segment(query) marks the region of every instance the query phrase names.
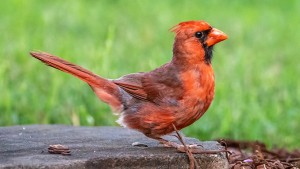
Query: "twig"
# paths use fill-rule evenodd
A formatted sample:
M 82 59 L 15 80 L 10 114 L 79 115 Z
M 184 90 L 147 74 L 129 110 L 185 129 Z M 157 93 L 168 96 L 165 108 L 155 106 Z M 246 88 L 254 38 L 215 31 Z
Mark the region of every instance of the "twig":
M 222 145 L 222 143 L 225 148 L 224 152 L 226 152 L 226 158 L 227 158 L 227 160 L 229 161 L 229 155 L 233 154 L 229 150 L 226 149 L 228 148 L 227 143 L 224 140 L 221 140 L 219 142 Z M 230 154 L 228 155 L 228 154 Z

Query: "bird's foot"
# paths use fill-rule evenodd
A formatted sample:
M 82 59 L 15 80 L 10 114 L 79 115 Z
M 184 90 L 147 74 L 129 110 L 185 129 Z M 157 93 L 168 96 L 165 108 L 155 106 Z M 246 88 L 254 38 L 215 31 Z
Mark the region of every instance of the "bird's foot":
M 195 144 L 192 144 L 188 145 L 179 145 L 177 148 L 178 151 L 184 153 L 188 150 L 185 149 L 187 149 L 193 154 L 197 154 L 197 152 L 199 152 L 203 150 L 203 147 L 199 145 Z
M 160 144 L 161 144 L 166 147 L 171 147 L 176 148 L 176 149 L 180 147 L 181 145 L 174 142 L 168 141 L 164 139 L 159 139 Z
M 203 150 L 203 147 L 199 145 L 195 144 L 185 145 L 177 144 L 177 143 L 165 140 L 159 140 L 162 145 L 163 143 L 163 146 L 167 147 L 171 147 L 175 148 L 180 152 L 184 153 L 188 150 L 185 149 L 188 149 L 191 153 L 196 154 L 198 153 L 196 152 L 199 152 Z

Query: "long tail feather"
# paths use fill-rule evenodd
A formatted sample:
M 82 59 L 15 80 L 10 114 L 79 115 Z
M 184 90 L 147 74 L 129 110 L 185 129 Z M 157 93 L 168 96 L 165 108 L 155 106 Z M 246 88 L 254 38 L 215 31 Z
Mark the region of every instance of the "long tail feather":
M 98 97 L 103 101 L 107 103 L 115 110 L 120 110 L 122 105 L 121 104 L 121 98 L 120 91 L 118 86 L 112 82 L 97 75 L 81 67 L 64 60 L 56 56 L 43 52 L 30 52 L 31 55 L 36 58 L 43 62 L 47 65 L 62 71 L 70 74 L 84 81 L 89 84 Z

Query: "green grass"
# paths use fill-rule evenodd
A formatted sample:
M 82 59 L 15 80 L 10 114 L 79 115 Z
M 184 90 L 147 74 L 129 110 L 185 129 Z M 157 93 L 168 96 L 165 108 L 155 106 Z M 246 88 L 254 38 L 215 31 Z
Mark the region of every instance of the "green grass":
M 104 77 L 111 78 L 116 78 L 125 74 L 141 71 L 148 71 L 157 67 L 170 60 L 174 35 L 167 30 L 181 21 L 192 20 L 206 20 L 214 26 L 228 34 L 229 39 L 217 45 L 215 50 L 213 63 L 216 79 L 216 94 L 214 102 L 206 114 L 198 121 L 184 130 L 185 134 L 205 140 L 216 138 L 225 138 L 260 140 L 264 141 L 270 145 L 287 146 L 291 148 L 299 147 L 300 115 L 300 80 L 299 47 L 300 31 L 299 13 L 300 1 L 296 0 L 284 1 L 280 0 L 252 1 L 247 2 L 235 0 L 231 1 L 214 0 L 210 1 L 175 1 L 171 0 L 157 1 L 141 1 L 137 0 L 125 1 L 91 1 L 29 0 L 25 1 L 17 0 L 2 0 L 0 4 L 0 78 L 0 125 L 45 124 L 92 125 L 117 125 L 115 121 L 117 117 L 113 116 L 108 106 L 98 100 L 88 85 L 71 76 L 45 66 L 38 61 L 30 57 L 28 53 L 32 50 L 41 50 L 55 54 L 89 69 Z

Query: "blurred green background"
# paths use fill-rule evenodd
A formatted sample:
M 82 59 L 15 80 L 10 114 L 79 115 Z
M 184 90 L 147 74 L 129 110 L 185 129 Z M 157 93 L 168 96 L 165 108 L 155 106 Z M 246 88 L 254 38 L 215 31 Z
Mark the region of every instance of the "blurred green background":
M 228 138 L 248 140 L 261 140 L 271 145 L 286 146 L 292 148 L 299 147 L 300 115 L 300 82 L 299 78 L 300 70 L 299 56 L 300 50 L 300 0 L 294 0 L 285 1 L 279 0 L 254 0 L 250 1 L 228 0 L 220 0 L 202 1 L 198 0 L 180 1 L 166 0 L 162 1 L 124 0 L 105 0 L 99 1 L 87 0 L 54 0 L 50 1 L 42 0 L 2 0 L 0 4 L 0 111 L 0 126 L 33 124 L 101 125 L 117 126 L 116 121 L 117 117 L 113 115 L 107 105 L 99 101 L 88 85 L 69 75 L 45 66 L 27 53 L 32 50 L 40 50 L 55 54 L 80 65 L 104 77 L 111 78 L 116 78 L 125 74 L 141 71 L 149 71 L 169 61 L 172 55 L 173 34 L 167 30 L 181 21 L 194 20 L 205 20 L 228 35 L 229 39 L 217 45 L 215 49 L 213 63 L 216 79 L 216 93 L 214 102 L 206 114 L 198 121 L 184 130 L 184 134 L 204 140 L 219 138 Z

